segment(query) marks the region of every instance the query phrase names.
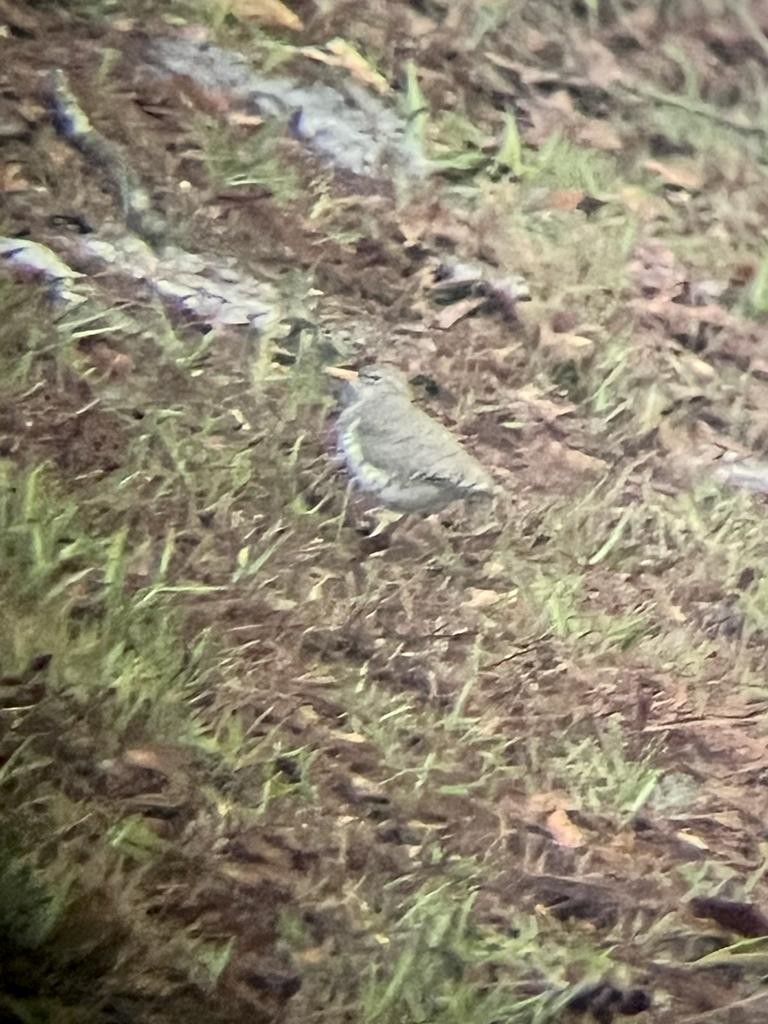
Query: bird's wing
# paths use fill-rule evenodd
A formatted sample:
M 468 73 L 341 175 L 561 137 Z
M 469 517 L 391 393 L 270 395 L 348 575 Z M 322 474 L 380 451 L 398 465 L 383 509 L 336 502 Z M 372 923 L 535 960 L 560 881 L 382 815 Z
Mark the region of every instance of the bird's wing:
M 365 403 L 357 412 L 357 444 L 365 461 L 383 470 L 393 479 L 430 481 L 437 484 L 446 483 L 471 489 L 492 489 L 493 483 L 481 465 L 462 446 L 448 429 L 401 396 L 393 396 L 375 408 L 366 408 Z

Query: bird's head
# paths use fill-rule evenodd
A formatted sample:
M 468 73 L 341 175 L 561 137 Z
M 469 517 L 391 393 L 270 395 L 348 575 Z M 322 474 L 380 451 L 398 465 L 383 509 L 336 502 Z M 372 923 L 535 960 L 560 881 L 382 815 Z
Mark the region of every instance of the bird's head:
M 406 376 L 396 367 L 378 364 L 363 366 L 358 372 L 332 366 L 325 371 L 335 378 L 343 381 L 345 385 L 343 395 L 344 400 L 349 403 L 374 395 L 399 394 L 410 397 L 410 388 Z

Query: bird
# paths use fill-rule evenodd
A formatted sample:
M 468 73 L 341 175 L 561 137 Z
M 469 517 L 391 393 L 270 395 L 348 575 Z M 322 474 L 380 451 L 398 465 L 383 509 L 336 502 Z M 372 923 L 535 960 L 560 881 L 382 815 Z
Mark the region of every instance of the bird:
M 477 459 L 468 452 L 448 429 L 415 405 L 406 375 L 393 366 L 374 364 L 365 366 L 357 372 L 338 367 L 327 367 L 326 372 L 345 383 L 340 397 L 344 407 L 337 420 L 337 441 L 348 469 L 361 490 L 371 493 L 386 507 L 404 515 L 413 514 L 430 515 L 457 501 L 492 497 L 497 491 L 494 481 Z

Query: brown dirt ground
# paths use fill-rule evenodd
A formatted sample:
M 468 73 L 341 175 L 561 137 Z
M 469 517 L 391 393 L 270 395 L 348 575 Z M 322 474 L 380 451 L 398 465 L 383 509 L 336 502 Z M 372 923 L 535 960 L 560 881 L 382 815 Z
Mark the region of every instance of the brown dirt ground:
M 353 199 L 340 216 L 364 235 L 356 244 L 331 239 L 308 217 L 327 170 L 288 140 L 283 155 L 297 170 L 304 192 L 290 203 L 259 188 L 233 198 L 210 184 L 187 133 L 194 102 L 172 87 L 149 101 L 131 58 L 160 26 L 159 17 L 4 3 L 2 95 L 34 125 L 28 137 L 2 144 L 27 185 L 3 196 L 2 231 L 54 244 L 63 233 L 52 217 L 79 214 L 95 225 L 116 214 L 114 201 L 96 172 L 54 134 L 39 103 L 40 71 L 62 65 L 96 125 L 123 147 L 179 232 L 200 252 L 224 251 L 285 288 L 320 288 L 320 321 L 359 338 L 358 360 L 385 355 L 440 385 L 424 402 L 464 437 L 508 491 L 490 524 L 452 510 L 435 523 L 413 525 L 375 552 L 328 461 L 330 400 L 319 388 L 316 364 L 278 363 L 254 386 L 255 339 L 225 332 L 195 374 L 178 366 L 159 340 L 162 320 L 145 295 L 107 278 L 101 296 L 132 309 L 134 327 L 74 344 L 63 359 L 39 346 L 28 390 L 2 396 L 0 454 L 19 468 L 49 462 L 100 537 L 126 528 L 133 555 L 124 585 L 130 594 L 150 580 L 170 529 L 176 536 L 167 579 L 222 589 L 179 596 L 180 629 L 190 649 L 205 629 L 217 639 L 218 660 L 193 692 L 203 735 L 231 728 L 251 753 L 238 764 L 138 717 L 112 730 L 101 698 L 79 699 L 34 663 L 23 678 L 0 666 L 24 716 L 6 717 L 2 761 L 28 736 L 56 766 L 53 788 L 74 810 L 60 841 L 73 864 L 89 862 L 88 881 L 78 880 L 65 926 L 42 951 L 16 953 L 3 970 L 8 1021 L 365 1021 L 354 984 L 393 936 L 396 909 L 434 882 L 472 878 L 475 925 L 512 936 L 531 915 L 566 950 L 580 941 L 610 952 L 613 971 L 591 970 L 575 952 L 558 977 L 610 981 L 618 990 L 612 1008 L 591 1007 L 599 1021 L 622 1009 L 654 1022 L 764 1020 L 768 998 L 742 962 L 693 971 L 690 961 L 745 936 L 765 935 L 765 644 L 756 607 L 765 551 L 764 498 L 692 498 L 693 429 L 759 453 L 764 444 L 763 328 L 738 312 L 699 323 L 696 304 L 664 296 L 670 281 L 756 273 L 759 246 L 739 231 L 763 213 L 768 193 L 752 153 L 717 172 L 712 155 L 675 147 L 704 184 L 657 189 L 636 243 L 690 244 L 677 267 L 655 255 L 656 287 L 637 269 L 622 284 L 572 286 L 592 215 L 571 209 L 561 181 L 528 200 L 573 223 L 574 239 L 558 250 L 543 234 L 528 243 L 518 223 L 505 238 L 486 208 L 459 213 L 447 198 L 414 195 L 406 205 L 339 176 L 330 194 Z M 462 20 L 438 4 L 311 4 L 296 4 L 307 45 L 338 34 L 363 44 L 390 74 L 412 56 L 433 105 L 461 105 L 487 130 L 502 103 L 517 102 L 524 139 L 545 132 L 554 92 L 574 135 L 606 122 L 623 134 L 622 173 L 663 146 L 606 69 L 611 54 L 660 91 L 681 88 L 681 64 L 660 51 L 672 35 L 699 72 L 707 103 L 745 103 L 744 63 L 765 73 L 766 54 L 737 18 L 664 23 L 668 5 L 637 4 L 589 29 L 585 11 L 562 4 L 519 5 L 524 32 L 492 31 L 473 51 L 456 45 Z M 497 313 L 466 318 L 444 332 L 433 327 L 420 255 L 405 243 L 405 225 L 432 254 L 448 230 L 451 246 L 504 261 L 512 243 L 539 299 L 512 321 Z M 649 757 L 665 783 L 636 814 L 593 797 L 600 784 L 563 759 L 563 742 L 600 744 L 610 722 L 619 723 L 623 761 Z M 607 416 L 593 399 L 601 361 L 563 367 L 542 342 L 541 323 L 567 323 L 563 336 L 596 333 L 602 348 L 633 330 L 628 375 Z M 163 844 L 161 854 L 115 866 L 99 848 L 105 833 L 136 815 Z M 233 943 L 215 983 L 178 973 L 171 935 Z M 8 308 L 18 359 L 29 350 L 28 322 L 50 337 L 52 315 L 42 294 L 25 282 L 23 310 Z M 233 574 L 242 550 L 267 551 L 279 539 L 257 580 Z M 480 992 L 499 983 L 507 969 L 490 955 L 469 972 Z M 643 419 L 636 395 L 652 395 L 663 390 L 663 417 Z M 605 558 L 593 559 L 627 508 L 629 523 Z M 96 85 L 99 58 L 116 53 L 106 89 Z M 23 1015 L 37 988 L 45 997 L 45 1017 Z M 194 346 L 196 325 L 176 323 L 177 337 Z M 745 200 L 726 212 L 723 198 L 742 184 Z M 323 499 L 322 519 L 295 511 L 297 497 L 306 509 Z M 578 599 L 552 604 L 578 578 Z M 87 587 L 77 597 L 91 615 Z

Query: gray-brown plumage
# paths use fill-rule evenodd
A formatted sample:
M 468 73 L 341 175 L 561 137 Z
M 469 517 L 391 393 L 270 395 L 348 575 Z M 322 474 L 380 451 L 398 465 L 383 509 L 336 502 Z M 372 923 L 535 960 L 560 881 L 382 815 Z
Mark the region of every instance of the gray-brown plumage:
M 491 496 L 496 488 L 491 478 L 478 461 L 466 451 L 450 431 L 413 404 L 408 383 L 404 375 L 392 367 L 373 365 L 362 368 L 357 375 L 351 371 L 329 369 L 329 373 L 345 380 L 342 398 L 344 408 L 338 419 L 338 441 L 349 470 L 361 489 L 375 495 L 381 503 L 401 513 L 431 514 L 456 501 Z

